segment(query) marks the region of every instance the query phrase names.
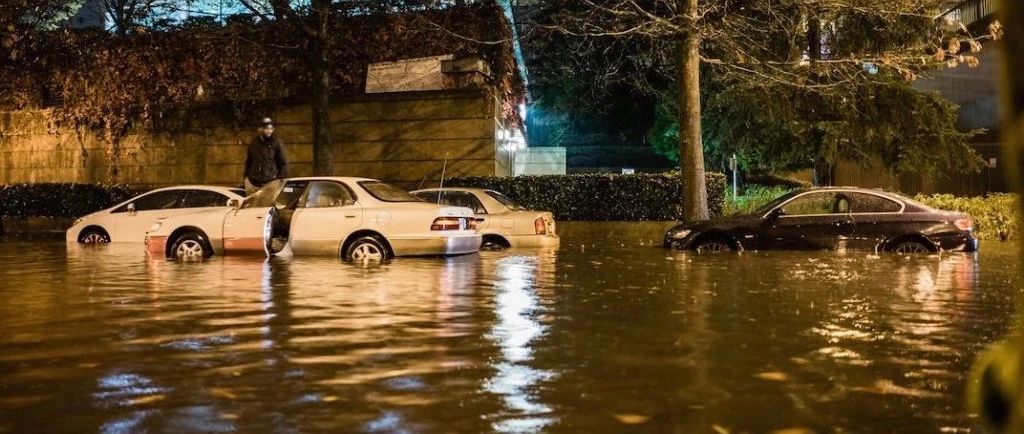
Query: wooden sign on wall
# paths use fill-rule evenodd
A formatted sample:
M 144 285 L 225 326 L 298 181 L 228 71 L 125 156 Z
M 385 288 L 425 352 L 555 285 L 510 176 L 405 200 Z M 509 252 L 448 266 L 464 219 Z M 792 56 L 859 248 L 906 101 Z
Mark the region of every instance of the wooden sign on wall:
M 442 70 L 442 63 L 453 59 L 453 55 L 438 56 L 401 60 L 400 61 L 375 63 L 368 65 L 366 85 L 366 93 L 404 92 L 409 91 L 436 90 L 445 89 L 445 76 Z

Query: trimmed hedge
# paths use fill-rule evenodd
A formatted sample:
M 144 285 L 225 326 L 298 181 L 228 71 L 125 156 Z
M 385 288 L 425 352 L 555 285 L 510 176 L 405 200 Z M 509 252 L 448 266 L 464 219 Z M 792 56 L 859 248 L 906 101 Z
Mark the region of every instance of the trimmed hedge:
M 965 197 L 960 197 L 947 194 L 921 195 L 915 196 L 915 200 L 935 208 L 966 213 L 973 219 L 975 228 L 975 233 L 979 238 L 989 240 L 1007 240 L 1017 238 L 1017 195 L 1009 193 L 992 193 L 985 196 Z
M 111 206 L 135 195 L 138 192 L 125 185 L 109 185 L 58 183 L 40 183 L 36 184 L 14 184 L 0 186 L 0 216 L 15 217 L 79 217 Z
M 529 208 L 550 211 L 560 220 L 617 221 L 660 221 L 681 219 L 680 192 L 682 188 L 681 179 L 678 174 L 642 174 L 630 175 L 608 174 L 572 174 L 568 175 L 531 175 L 512 177 L 471 177 L 453 178 L 445 181 L 445 186 L 492 189 L 501 192 Z M 722 216 L 727 179 L 724 174 L 709 172 L 706 176 L 709 211 L 712 217 Z

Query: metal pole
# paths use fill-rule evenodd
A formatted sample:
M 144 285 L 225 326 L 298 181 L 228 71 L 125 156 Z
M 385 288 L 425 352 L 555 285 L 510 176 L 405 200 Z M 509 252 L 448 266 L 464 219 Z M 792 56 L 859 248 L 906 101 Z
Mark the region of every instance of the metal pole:
M 738 186 L 738 162 L 735 152 L 730 159 L 730 168 L 732 172 L 732 194 L 734 202 L 738 202 L 738 192 L 737 194 Z

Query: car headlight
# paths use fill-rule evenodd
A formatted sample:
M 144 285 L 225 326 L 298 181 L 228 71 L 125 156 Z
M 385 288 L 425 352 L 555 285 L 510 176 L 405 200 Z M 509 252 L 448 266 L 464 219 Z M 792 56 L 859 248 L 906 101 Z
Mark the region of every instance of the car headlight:
M 159 230 L 162 226 L 162 222 L 157 222 L 153 224 L 152 224 L 149 229 L 149 232 L 155 232 Z
M 673 229 L 668 232 L 668 238 L 679 240 L 683 238 L 690 234 L 693 231 L 689 229 Z

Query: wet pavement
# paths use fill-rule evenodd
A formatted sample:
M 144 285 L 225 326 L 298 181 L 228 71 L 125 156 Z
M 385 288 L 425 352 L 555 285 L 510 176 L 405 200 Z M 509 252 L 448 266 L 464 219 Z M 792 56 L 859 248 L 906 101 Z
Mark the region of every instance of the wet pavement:
M 402 259 L 377 267 L 361 267 L 326 258 L 214 258 L 202 264 L 147 260 L 139 247 L 84 248 L 57 243 L 0 243 L 0 432 L 445 432 L 676 432 L 680 433 L 845 432 L 967 432 L 976 422 L 962 409 L 966 375 L 975 354 L 1010 328 L 1022 282 L 1013 244 L 987 243 L 978 255 L 946 254 L 911 258 L 863 253 L 746 253 L 739 255 L 699 255 L 664 251 L 657 246 L 666 224 L 563 223 L 560 249 L 499 251 L 449 259 Z

